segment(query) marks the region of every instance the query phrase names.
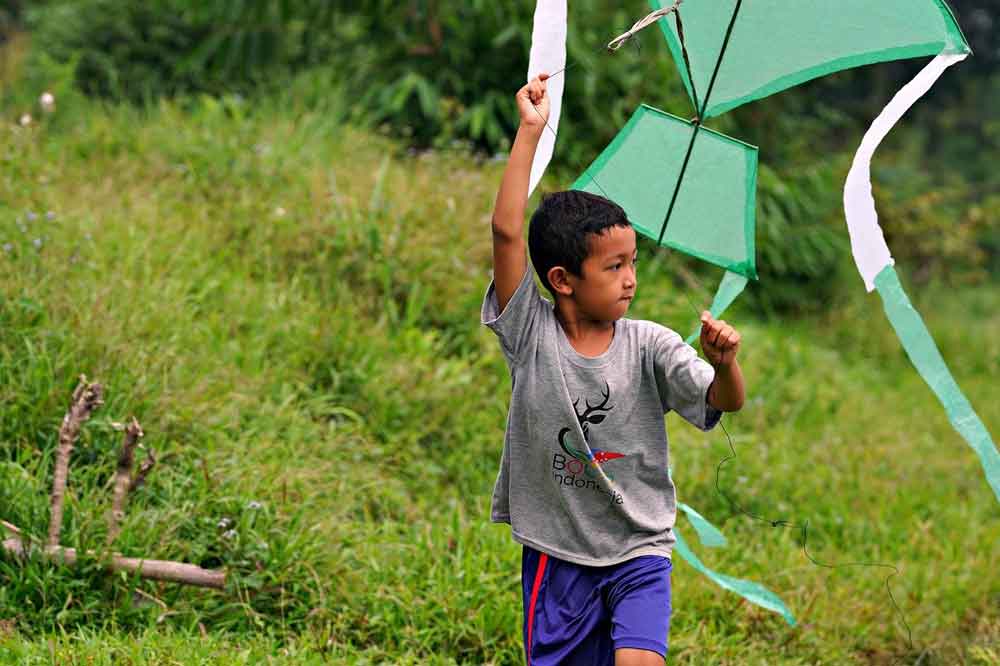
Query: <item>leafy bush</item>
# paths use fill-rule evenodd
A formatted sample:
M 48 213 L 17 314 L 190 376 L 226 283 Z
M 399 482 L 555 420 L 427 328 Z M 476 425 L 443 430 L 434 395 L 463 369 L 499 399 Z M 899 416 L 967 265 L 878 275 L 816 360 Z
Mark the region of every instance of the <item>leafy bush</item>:
M 186 92 L 247 90 L 279 83 L 287 73 L 318 67 L 337 70 L 356 90 L 355 120 L 385 125 L 419 147 L 447 145 L 458 139 L 490 153 L 504 149 L 517 123 L 512 94 L 525 81 L 533 11 L 530 3 L 457 2 L 404 4 L 378 0 L 321 2 L 317 0 L 278 3 L 256 0 L 239 3 L 197 2 L 190 0 L 86 0 L 63 2 L 28 14 L 38 49 L 61 63 L 78 56 L 77 83 L 89 94 L 134 101 Z M 650 90 L 671 92 L 647 101 L 677 110 L 689 108 L 679 87 L 668 85 L 675 75 L 656 31 L 644 32 L 642 52 L 638 43 L 609 56 L 602 49 L 608 39 L 630 25 L 642 9 L 604 9 L 594 0 L 573 4 L 574 24 L 568 47 L 567 94 L 561 138 L 565 161 L 578 167 L 593 154 L 594 147 L 605 144 Z
M 61 1 L 45 9 L 35 8 L 27 14 L 38 51 L 61 63 L 78 58 L 76 83 L 88 94 L 122 100 L 140 101 L 193 92 L 251 91 L 287 72 L 301 69 L 312 61 L 306 54 L 316 54 L 319 29 L 307 31 L 320 4 L 304 2 L 292 3 L 251 2 L 241 3 L 206 3 L 189 0 L 93 0 Z
M 384 0 L 366 0 L 356 12 L 352 29 L 342 36 L 357 65 L 353 72 L 356 88 L 363 91 L 356 117 L 383 124 L 419 146 L 442 146 L 460 139 L 487 153 L 506 149 L 518 123 L 512 95 L 525 82 L 533 17 L 531 3 L 499 3 L 483 1 L 402 5 Z M 639 35 L 631 45 L 611 55 L 604 48 L 609 39 L 629 27 L 646 6 L 639 2 L 628 8 L 609 8 L 593 0 L 571 3 L 566 72 L 553 74 L 567 77 L 559 139 L 561 164 L 581 169 L 614 135 L 643 100 L 683 115 L 689 107 L 655 28 Z M 392 35 L 388 40 L 373 40 L 372 35 Z
M 159 0 L 149 3 L 108 0 L 81 0 L 77 2 L 61 2 L 43 10 L 35 9 L 27 14 L 37 51 L 60 63 L 77 59 L 76 84 L 88 94 L 136 101 L 205 87 L 209 82 L 197 72 L 193 72 L 183 66 L 185 56 L 208 36 L 208 25 L 197 23 L 183 0 Z
M 842 210 L 839 201 L 840 189 L 836 174 L 829 167 L 809 169 L 796 174 L 781 175 L 762 164 L 759 169 L 757 233 L 756 244 L 760 283 L 748 292 L 752 303 L 765 312 L 801 312 L 827 308 L 844 286 L 838 275 L 851 251 L 840 215 Z

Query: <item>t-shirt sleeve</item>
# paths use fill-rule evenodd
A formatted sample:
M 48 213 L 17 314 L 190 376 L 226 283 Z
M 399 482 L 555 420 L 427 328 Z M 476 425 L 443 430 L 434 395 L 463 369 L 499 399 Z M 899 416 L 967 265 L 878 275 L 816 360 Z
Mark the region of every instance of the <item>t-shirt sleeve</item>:
M 654 351 L 653 363 L 656 382 L 664 412 L 673 410 L 690 423 L 703 430 L 712 430 L 721 418 L 722 412 L 708 403 L 708 390 L 715 376 L 714 368 L 698 356 L 694 348 L 683 341 L 679 334 L 657 324 L 654 328 L 652 347 Z
M 513 367 L 523 358 L 528 344 L 537 334 L 537 329 L 542 323 L 539 315 L 548 304 L 539 292 L 530 266 L 526 266 L 524 276 L 503 311 L 500 312 L 494 281 L 489 284 L 483 303 L 481 313 L 481 322 L 492 330 L 498 337 L 503 351 L 509 365 Z

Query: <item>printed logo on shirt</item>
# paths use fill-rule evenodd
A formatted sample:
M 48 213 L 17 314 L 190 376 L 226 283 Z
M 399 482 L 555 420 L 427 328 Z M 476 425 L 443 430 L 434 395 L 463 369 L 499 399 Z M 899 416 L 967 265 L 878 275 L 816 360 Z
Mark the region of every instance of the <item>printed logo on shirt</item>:
M 623 504 L 621 493 L 603 488 L 595 479 L 600 471 L 609 479 L 614 480 L 613 476 L 602 467 L 605 463 L 625 456 L 625 454 L 597 449 L 589 449 L 589 426 L 600 424 L 614 407 L 608 404 L 610 400 L 610 386 L 605 381 L 605 390 L 602 394 L 603 401 L 593 407 L 585 398 L 585 410 L 581 413 L 577 408 L 580 399 L 575 400 L 573 404 L 587 446 L 585 450 L 577 449 L 565 439 L 573 431 L 569 426 L 561 429 L 558 438 L 561 449 L 566 454 L 554 453 L 552 462 L 553 478 L 559 485 L 579 489 L 590 489 L 610 496 L 612 503 Z

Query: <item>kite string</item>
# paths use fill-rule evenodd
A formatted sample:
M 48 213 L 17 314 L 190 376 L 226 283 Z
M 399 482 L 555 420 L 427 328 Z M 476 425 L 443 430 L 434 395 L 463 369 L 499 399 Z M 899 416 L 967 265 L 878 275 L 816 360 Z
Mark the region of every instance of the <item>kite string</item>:
M 900 574 L 898 567 L 892 564 L 880 562 L 848 562 L 832 564 L 819 561 L 809 553 L 807 545 L 808 539 L 809 519 L 804 520 L 801 524 L 784 519 L 771 519 L 756 514 L 745 508 L 732 498 L 721 486 L 721 472 L 724 465 L 737 458 L 733 439 L 721 420 L 719 424 L 726 436 L 730 451 L 729 455 L 722 459 L 717 466 L 715 484 L 717 492 L 729 504 L 732 509 L 757 521 L 766 523 L 775 528 L 799 529 L 802 552 L 810 562 L 817 566 L 830 569 L 853 567 L 868 567 L 890 569 L 891 571 L 884 580 L 886 590 L 895 611 L 906 629 L 908 648 L 913 651 L 912 630 L 902 609 L 895 598 L 890 585 L 891 579 Z M 696 315 L 701 315 L 686 292 L 682 288 L 681 292 Z

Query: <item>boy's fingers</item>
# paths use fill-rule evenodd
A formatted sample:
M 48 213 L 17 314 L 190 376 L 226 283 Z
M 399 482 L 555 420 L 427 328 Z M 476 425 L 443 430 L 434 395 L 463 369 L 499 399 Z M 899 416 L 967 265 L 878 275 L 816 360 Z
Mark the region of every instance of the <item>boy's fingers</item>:
M 532 104 L 537 105 L 544 96 L 544 90 L 540 83 L 535 79 L 529 85 L 529 94 Z
M 724 350 L 725 352 L 735 354 L 739 347 L 741 338 L 738 332 L 734 330 L 726 337 L 724 341 L 720 343 L 720 348 Z
M 723 320 L 717 320 L 715 323 L 715 329 L 714 344 L 720 347 L 727 336 L 729 331 L 734 330 Z

